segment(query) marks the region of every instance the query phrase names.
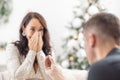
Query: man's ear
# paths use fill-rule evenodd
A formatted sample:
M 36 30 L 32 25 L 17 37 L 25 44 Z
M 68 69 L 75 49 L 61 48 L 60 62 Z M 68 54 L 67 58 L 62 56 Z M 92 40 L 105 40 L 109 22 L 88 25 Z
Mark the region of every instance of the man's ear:
M 90 34 L 89 41 L 91 49 L 92 48 L 94 48 L 96 44 L 96 36 L 94 34 Z

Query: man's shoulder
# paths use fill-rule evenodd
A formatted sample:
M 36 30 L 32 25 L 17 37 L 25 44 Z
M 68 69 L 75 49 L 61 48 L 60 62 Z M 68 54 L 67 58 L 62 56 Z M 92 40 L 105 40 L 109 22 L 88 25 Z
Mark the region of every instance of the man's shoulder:
M 96 70 L 94 71 L 99 71 L 103 70 L 108 67 L 108 64 L 106 62 L 108 61 L 106 59 L 98 61 L 91 65 L 90 71 L 94 70 L 92 71 Z
M 110 51 L 110 55 L 109 53 L 108 56 L 101 60 L 96 62 L 91 66 L 88 77 L 88 80 L 120 80 L 120 75 L 119 77 L 120 73 L 120 49 L 114 49 L 111 53 Z
M 97 62 L 93 64 L 93 67 L 97 66 L 97 67 L 101 66 L 105 66 L 103 67 L 108 66 L 110 67 L 111 65 L 111 67 L 117 64 L 119 64 L 120 64 L 120 49 L 117 49 L 113 51 L 109 54 L 107 55 L 109 56 L 107 56 L 103 59 L 99 61 L 97 61 Z M 120 66 L 120 65 L 119 65 L 119 66 Z
M 102 60 L 99 61 L 93 64 L 90 69 L 89 73 L 88 80 L 117 80 L 115 79 L 119 80 L 118 79 L 120 80 L 119 73 L 120 75 L 120 55 L 114 55 L 107 57 Z
M 101 60 L 94 63 L 91 67 L 91 69 L 97 69 L 95 68 L 99 69 L 97 68 L 101 69 L 104 68 L 102 69 L 106 69 L 113 68 L 120 67 L 120 53 L 116 55 L 107 56 L 106 58 L 105 58 Z

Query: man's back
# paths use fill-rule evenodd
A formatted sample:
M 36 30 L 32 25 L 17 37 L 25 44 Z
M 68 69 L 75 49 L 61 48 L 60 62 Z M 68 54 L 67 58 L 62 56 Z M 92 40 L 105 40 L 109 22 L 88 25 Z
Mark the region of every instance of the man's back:
M 107 57 L 100 61 L 99 61 L 92 65 L 88 76 L 88 80 L 120 80 L 120 49 L 115 48 L 115 49 L 112 50 L 107 56 Z

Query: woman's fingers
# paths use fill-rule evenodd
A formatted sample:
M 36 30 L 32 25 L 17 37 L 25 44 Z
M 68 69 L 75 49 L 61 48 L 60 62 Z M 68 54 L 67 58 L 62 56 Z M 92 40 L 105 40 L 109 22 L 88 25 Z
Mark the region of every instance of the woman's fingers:
M 42 50 L 43 45 L 43 41 L 42 36 L 43 35 L 39 34 L 38 43 L 38 51 Z
M 30 49 L 31 49 L 37 52 L 41 50 L 42 50 L 43 44 L 42 34 L 38 32 L 35 32 L 31 38 L 30 40 L 29 38 L 29 45 L 28 45 Z
M 53 59 L 51 55 L 48 55 L 49 58 L 51 63 L 54 64 L 55 64 Z
M 50 55 L 48 55 L 45 60 L 45 65 L 46 69 L 51 68 L 53 67 L 51 66 L 55 64 L 54 61 Z
M 29 38 L 29 45 L 28 45 L 30 50 L 32 50 L 37 51 L 38 41 L 38 33 L 36 31 L 31 38 L 30 40 Z
M 51 67 L 51 63 L 49 57 L 47 56 L 45 60 L 45 67 L 47 68 Z

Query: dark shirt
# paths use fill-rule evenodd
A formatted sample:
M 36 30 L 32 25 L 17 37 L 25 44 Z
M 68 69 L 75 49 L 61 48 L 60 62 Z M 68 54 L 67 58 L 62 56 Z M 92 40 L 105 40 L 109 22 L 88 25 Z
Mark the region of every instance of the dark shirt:
M 97 62 L 92 65 L 88 75 L 88 80 L 120 80 L 120 49 L 114 48 L 116 49 L 114 49 L 111 51 L 109 51 L 111 52 L 107 55 L 108 56 L 103 59 Z

